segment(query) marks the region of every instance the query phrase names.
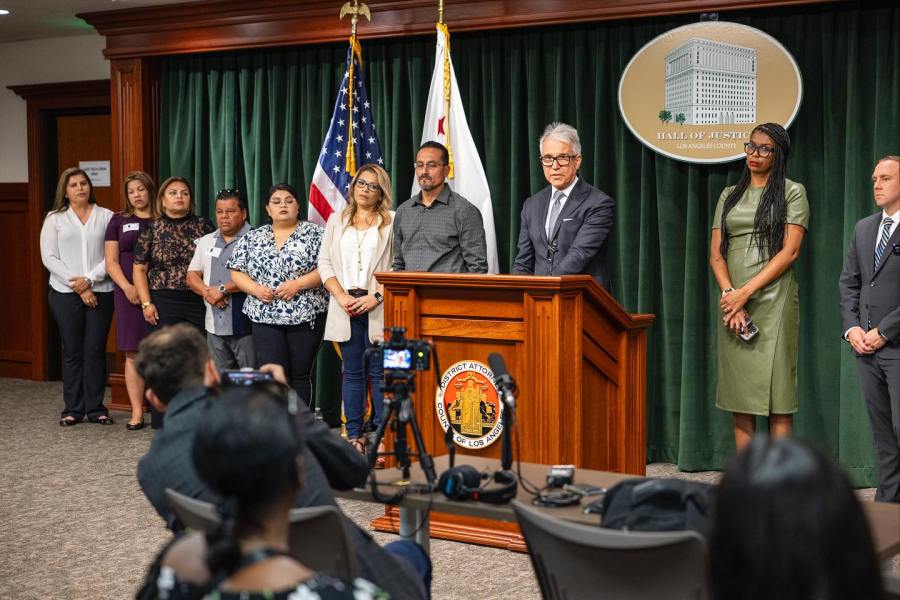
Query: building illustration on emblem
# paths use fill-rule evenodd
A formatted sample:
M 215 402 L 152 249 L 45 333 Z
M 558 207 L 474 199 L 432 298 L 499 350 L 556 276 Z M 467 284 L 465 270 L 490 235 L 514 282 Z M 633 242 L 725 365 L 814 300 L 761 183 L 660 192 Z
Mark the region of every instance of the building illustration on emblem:
M 660 113 L 663 122 L 673 121 L 679 124 L 698 125 L 756 123 L 757 53 L 755 49 L 702 38 L 692 38 L 665 56 L 665 110 Z

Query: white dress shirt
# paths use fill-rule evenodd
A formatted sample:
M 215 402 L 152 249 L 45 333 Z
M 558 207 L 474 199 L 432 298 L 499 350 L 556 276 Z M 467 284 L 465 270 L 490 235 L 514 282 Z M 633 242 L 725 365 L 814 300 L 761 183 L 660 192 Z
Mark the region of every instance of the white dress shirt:
M 888 240 L 894 234 L 898 226 L 898 222 L 900 222 L 900 210 L 896 211 L 893 215 L 889 215 L 884 209 L 882 215 L 875 238 L 875 244 L 873 252 L 873 256 L 882 237 L 884 220 L 887 218 L 892 218 L 892 224 L 889 230 Z M 891 248 L 886 248 L 884 252 L 889 252 Z
M 82 223 L 74 211 L 67 209 L 61 212 L 51 212 L 46 217 L 41 230 L 40 243 L 42 262 L 50 273 L 49 284 L 55 290 L 62 293 L 73 293 L 69 279 L 81 276 L 91 279 L 93 283 L 92 289 L 96 292 L 112 292 L 114 284 L 107 276 L 105 264 L 104 243 L 106 228 L 113 215 L 112 211 L 93 203 L 91 213 L 86 223 Z
M 560 201 L 560 209 L 559 213 L 561 216 L 565 203 L 569 198 L 573 189 L 578 181 L 578 177 L 576 176 L 568 187 L 562 190 L 564 195 Z M 544 226 L 546 233 L 547 231 L 548 239 L 553 233 L 548 231 L 550 223 L 550 218 L 552 211 L 552 207 L 553 199 L 558 190 L 555 187 L 551 186 L 550 203 L 550 208 L 548 211 Z

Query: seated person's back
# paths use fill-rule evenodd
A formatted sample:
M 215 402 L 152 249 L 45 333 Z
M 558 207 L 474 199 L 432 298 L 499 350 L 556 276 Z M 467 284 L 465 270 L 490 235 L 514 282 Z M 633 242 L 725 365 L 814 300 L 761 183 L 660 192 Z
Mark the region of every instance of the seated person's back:
M 759 434 L 732 462 L 726 471 L 717 495 L 710 541 L 710 560 L 714 594 L 716 600 L 785 600 L 804 599 L 827 600 L 877 600 L 883 597 L 880 572 L 867 520 L 848 478 L 833 461 L 819 451 L 792 438 L 770 439 Z
M 218 529 L 208 534 L 190 533 L 177 538 L 160 553 L 150 570 L 138 598 L 199 598 L 214 592 L 221 599 L 335 598 L 342 599 L 387 598 L 386 594 L 364 579 L 342 580 L 311 571 L 288 553 L 289 511 L 300 486 L 299 461 L 304 444 L 292 422 L 292 418 L 275 393 L 262 386 L 227 390 L 197 430 L 193 448 L 193 462 L 200 479 L 223 499 L 218 506 L 221 522 Z

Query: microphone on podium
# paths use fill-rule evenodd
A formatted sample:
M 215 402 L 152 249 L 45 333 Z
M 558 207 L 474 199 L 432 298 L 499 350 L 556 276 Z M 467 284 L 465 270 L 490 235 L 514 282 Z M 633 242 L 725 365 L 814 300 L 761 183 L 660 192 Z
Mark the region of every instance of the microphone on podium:
M 490 353 L 488 357 L 488 362 L 492 372 L 503 403 L 503 411 L 504 427 L 501 451 L 501 468 L 505 471 L 510 471 L 512 464 L 512 447 L 511 440 L 515 417 L 515 397 L 517 393 L 517 388 L 514 380 L 509 373 L 502 356 L 497 353 Z
M 501 392 L 501 399 L 515 411 L 515 400 L 518 390 L 515 382 L 509 373 L 502 356 L 497 353 L 492 353 L 488 355 L 488 362 L 494 377 L 495 384 Z

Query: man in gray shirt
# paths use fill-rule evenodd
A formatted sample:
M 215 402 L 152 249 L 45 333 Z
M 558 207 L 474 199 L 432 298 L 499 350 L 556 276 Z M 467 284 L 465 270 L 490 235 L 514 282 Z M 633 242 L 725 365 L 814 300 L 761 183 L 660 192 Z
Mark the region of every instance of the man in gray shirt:
M 488 267 L 485 234 L 482 217 L 478 209 L 466 199 L 452 191 L 445 180 L 449 172 L 449 153 L 443 145 L 437 142 L 430 141 L 423 143 L 417 154 L 415 165 L 416 176 L 421 191 L 398 207 L 393 223 L 394 248 L 393 271 L 476 273 L 487 273 Z
M 255 351 L 249 318 L 241 312 L 246 297 L 231 280 L 231 272 L 225 267 L 238 242 L 251 228 L 247 221 L 247 208 L 238 190 L 223 190 L 218 193 L 215 206 L 218 229 L 196 240 L 195 252 L 187 272 L 187 283 L 195 293 L 203 297 L 206 305 L 205 325 L 210 353 L 218 369 L 254 368 L 255 364 Z

